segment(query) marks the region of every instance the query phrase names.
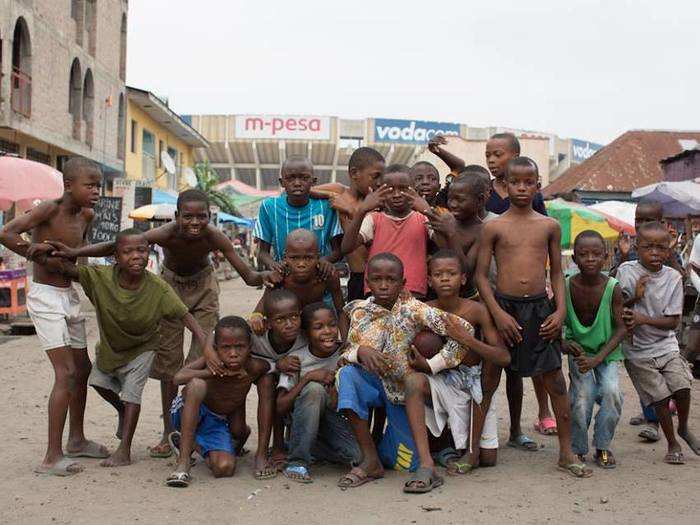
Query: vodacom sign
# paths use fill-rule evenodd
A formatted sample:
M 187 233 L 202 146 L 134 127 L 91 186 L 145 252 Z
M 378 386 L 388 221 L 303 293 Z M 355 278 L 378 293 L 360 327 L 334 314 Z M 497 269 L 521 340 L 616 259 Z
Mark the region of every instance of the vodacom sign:
M 257 139 L 320 140 L 329 140 L 331 136 L 331 117 L 286 115 L 235 115 L 235 138 Z

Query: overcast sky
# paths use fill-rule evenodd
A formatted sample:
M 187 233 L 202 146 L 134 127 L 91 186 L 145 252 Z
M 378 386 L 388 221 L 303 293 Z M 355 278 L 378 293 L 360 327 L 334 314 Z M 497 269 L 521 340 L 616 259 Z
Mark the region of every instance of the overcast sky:
M 501 0 L 497 1 L 433 0 L 270 1 L 262 0 L 136 0 L 129 3 L 128 66 L 127 83 L 169 97 L 172 109 L 182 114 L 211 113 L 219 114 L 252 113 L 326 115 L 352 118 L 383 117 L 459 122 L 475 126 L 502 126 L 543 131 L 605 143 L 629 129 L 700 129 L 700 1 Z

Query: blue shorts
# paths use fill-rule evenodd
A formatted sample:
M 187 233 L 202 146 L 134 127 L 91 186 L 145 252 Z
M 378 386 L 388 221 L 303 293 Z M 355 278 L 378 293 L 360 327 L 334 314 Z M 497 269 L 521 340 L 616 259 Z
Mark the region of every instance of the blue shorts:
M 377 448 L 379 456 L 384 466 L 396 470 L 407 470 L 414 471 L 418 466 L 418 457 L 404 406 L 391 403 L 387 397 L 381 380 L 377 375 L 367 372 L 364 368 L 354 365 L 348 365 L 341 368 L 337 377 L 338 399 L 338 411 L 345 410 L 351 410 L 361 419 L 368 420 L 371 408 L 385 408 L 387 416 L 387 427 L 383 437 Z
M 205 457 L 210 451 L 221 451 L 234 455 L 234 446 L 232 440 L 232 436 L 230 432 L 228 419 L 208 409 L 204 403 L 200 403 L 199 417 L 195 434 L 195 442 L 201 449 L 201 454 Z M 173 402 L 170 412 L 173 426 L 176 430 L 180 431 L 181 425 L 181 413 L 184 403 L 181 395 L 178 395 Z

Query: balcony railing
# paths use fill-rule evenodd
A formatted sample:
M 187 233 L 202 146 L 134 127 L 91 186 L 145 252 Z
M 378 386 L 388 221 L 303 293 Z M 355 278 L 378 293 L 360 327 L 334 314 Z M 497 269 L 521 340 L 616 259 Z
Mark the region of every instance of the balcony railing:
M 32 81 L 31 76 L 21 71 L 14 66 L 11 75 L 11 106 L 13 111 L 22 115 L 28 118 L 31 116 L 31 91 Z

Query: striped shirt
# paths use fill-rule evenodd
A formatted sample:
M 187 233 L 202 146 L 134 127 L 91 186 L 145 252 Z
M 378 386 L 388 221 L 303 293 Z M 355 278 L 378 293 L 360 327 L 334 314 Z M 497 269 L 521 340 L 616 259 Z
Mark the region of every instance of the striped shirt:
M 310 198 L 308 203 L 304 206 L 299 207 L 291 206 L 287 201 L 287 195 L 283 194 L 277 197 L 267 199 L 261 204 L 254 232 L 254 237 L 270 244 L 272 248 L 272 255 L 276 261 L 280 261 L 284 256 L 287 234 L 296 229 L 306 229 L 312 231 L 317 237 L 320 257 L 331 255 L 331 250 L 330 242 L 332 238 L 343 234 L 336 212 L 331 207 L 328 200 Z

